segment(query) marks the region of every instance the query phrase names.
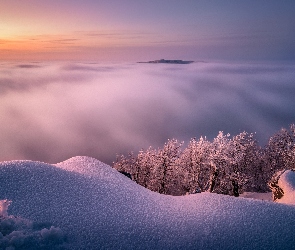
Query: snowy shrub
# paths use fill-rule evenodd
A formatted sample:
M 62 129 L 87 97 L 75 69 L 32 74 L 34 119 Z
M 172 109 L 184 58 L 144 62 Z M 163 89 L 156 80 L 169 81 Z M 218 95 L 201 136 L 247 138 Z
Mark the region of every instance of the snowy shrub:
M 7 210 L 9 205 L 11 204 L 11 201 L 10 201 L 6 199 L 4 200 L 0 200 L 0 218 L 1 216 L 4 217 L 8 216 Z
M 7 211 L 8 207 L 11 203 L 11 201 L 5 200 L 0 200 L 0 245 L 1 249 L 32 249 L 30 250 L 39 249 L 65 249 L 65 236 L 61 229 L 53 226 L 49 228 L 43 228 L 38 231 L 39 225 L 29 220 L 18 217 L 12 216 L 8 216 Z

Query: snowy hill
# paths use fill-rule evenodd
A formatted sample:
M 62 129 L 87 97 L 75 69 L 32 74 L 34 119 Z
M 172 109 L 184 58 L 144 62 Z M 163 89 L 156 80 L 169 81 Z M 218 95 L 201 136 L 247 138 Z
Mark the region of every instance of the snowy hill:
M 75 157 L 61 163 L 54 165 L 30 161 L 13 161 L 0 163 L 0 201 L 5 199 L 13 201 L 8 209 L 8 215 L 13 215 L 18 217 L 9 216 L 11 220 L 19 218 L 33 222 L 38 225 L 42 236 L 47 235 L 63 236 L 59 238 L 60 248 L 73 249 L 295 249 L 295 207 L 271 202 L 206 193 L 177 197 L 167 196 L 152 192 L 138 185 L 109 166 L 95 159 L 87 157 Z M 3 243 L 4 236 L 0 234 L 0 250 Z M 22 249 L 22 241 L 18 241 L 17 249 Z M 17 246 L 12 242 L 8 243 L 6 238 L 6 245 Z

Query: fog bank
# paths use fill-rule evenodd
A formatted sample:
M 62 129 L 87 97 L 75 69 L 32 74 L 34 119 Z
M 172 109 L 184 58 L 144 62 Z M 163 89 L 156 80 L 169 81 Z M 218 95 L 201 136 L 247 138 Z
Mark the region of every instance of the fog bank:
M 1 62 L 0 67 L 0 115 L 1 119 L 0 130 L 0 161 L 20 159 L 27 159 L 55 163 L 77 155 L 91 156 L 109 164 L 115 160 L 116 154 L 126 153 L 150 146 L 159 147 L 169 138 L 175 138 L 188 142 L 190 138 L 204 136 L 212 139 L 221 131 L 234 135 L 243 131 L 256 132 L 256 137 L 262 146 L 266 143 L 268 138 L 282 127 L 287 127 L 295 121 L 295 107 L 294 103 L 295 89 L 295 64 L 256 64 L 244 63 L 239 64 L 200 62 L 187 65 L 123 64 L 69 63 L 46 63 L 34 62 L 23 64 Z

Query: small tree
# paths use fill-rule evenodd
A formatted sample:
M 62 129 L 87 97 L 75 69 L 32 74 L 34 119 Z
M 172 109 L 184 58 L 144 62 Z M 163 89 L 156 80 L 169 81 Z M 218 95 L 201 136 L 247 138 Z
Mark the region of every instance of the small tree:
M 141 150 L 137 156 L 136 161 L 136 165 L 137 173 L 135 177 L 135 181 L 139 184 L 143 186 L 152 190 L 155 190 L 155 185 L 153 179 L 155 178 L 154 175 L 154 170 L 156 162 L 156 150 L 150 147 L 145 151 Z
M 257 142 L 254 138 L 254 134 L 250 133 L 250 134 L 245 131 L 233 137 L 232 141 L 233 145 L 232 146 L 233 150 L 232 155 L 232 182 L 234 189 L 234 195 L 237 196 L 237 188 L 239 193 L 241 193 L 246 190 L 249 191 L 255 191 L 255 177 L 257 177 L 261 174 L 261 170 L 259 167 L 259 154 L 260 148 Z
M 247 183 L 250 182 L 252 172 L 255 167 L 255 159 L 258 146 L 256 140 L 253 139 L 253 134 L 248 134 L 247 132 L 243 132 L 231 139 L 229 134 L 225 135 L 221 132 L 219 132 L 218 136 L 213 140 L 211 148 L 211 159 L 210 163 L 211 169 L 211 173 L 208 191 L 213 192 L 238 196 L 242 193 Z
M 210 148 L 209 160 L 210 164 L 210 178 L 209 185 L 207 191 L 224 194 L 229 194 L 230 187 L 229 182 L 229 175 L 231 172 L 229 167 L 231 163 L 230 155 L 232 150 L 232 146 L 231 141 L 229 138 L 230 134 L 224 135 L 222 131 L 220 131 L 216 138 L 214 138 Z

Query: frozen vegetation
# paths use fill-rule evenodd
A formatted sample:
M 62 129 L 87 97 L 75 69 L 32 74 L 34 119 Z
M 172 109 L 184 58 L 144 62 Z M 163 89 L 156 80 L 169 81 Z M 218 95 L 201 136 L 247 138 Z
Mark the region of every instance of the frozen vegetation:
M 239 196 L 241 193 L 248 192 L 264 193 L 269 192 L 271 188 L 276 188 L 279 197 L 280 193 L 277 183 L 279 175 L 273 177 L 277 172 L 289 169 L 293 169 L 295 164 L 295 126 L 293 123 L 288 130 L 283 128 L 272 136 L 265 147 L 259 146 L 254 135 L 244 132 L 234 136 L 221 132 L 211 141 L 204 137 L 191 139 L 186 148 L 183 148 L 183 143 L 175 139 L 168 140 L 162 148 L 155 149 L 151 147 L 146 150 L 142 150 L 137 154 L 132 152 L 126 156 L 118 156 L 114 166 L 117 170 L 126 172 L 131 174 L 134 180 L 139 184 L 153 191 L 164 194 L 177 195 L 183 195 L 187 193 L 208 192 L 235 196 Z M 270 185 L 271 178 L 273 186 Z
M 243 198 L 206 192 L 182 196 L 173 196 L 156 193 L 144 188 L 109 166 L 93 158 L 87 157 L 75 157 L 55 165 L 31 161 L 17 161 L 1 162 L 0 167 L 0 209 L 1 213 L 0 238 L 1 249 L 294 249 L 295 243 L 295 229 L 294 224 L 295 218 L 294 195 L 294 172 L 286 171 L 280 177 L 278 182 L 282 187 L 289 205 L 274 202 Z

